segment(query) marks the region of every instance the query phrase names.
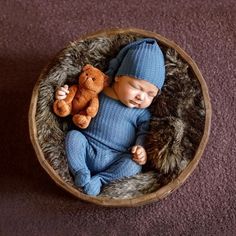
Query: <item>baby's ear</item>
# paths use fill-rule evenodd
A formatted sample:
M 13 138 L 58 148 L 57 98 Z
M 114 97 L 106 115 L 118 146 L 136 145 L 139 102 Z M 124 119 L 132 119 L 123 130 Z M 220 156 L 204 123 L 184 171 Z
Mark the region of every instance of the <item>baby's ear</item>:
M 92 68 L 94 67 L 90 64 L 86 64 L 82 69 L 82 71 L 85 71 Z
M 114 80 L 116 81 L 114 82 L 118 82 L 119 81 L 119 77 L 117 75 Z

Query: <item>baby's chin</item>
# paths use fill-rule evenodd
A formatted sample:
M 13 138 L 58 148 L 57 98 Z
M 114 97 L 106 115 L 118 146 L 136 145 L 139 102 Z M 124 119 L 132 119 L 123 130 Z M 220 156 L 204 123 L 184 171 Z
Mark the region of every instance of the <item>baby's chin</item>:
M 120 100 L 121 102 L 122 103 L 126 106 L 130 108 L 143 109 L 149 107 L 144 105 L 145 104 L 138 104 L 134 102 L 131 100 Z
M 142 105 L 144 104 L 139 104 L 132 101 L 127 101 L 125 105 L 130 108 L 135 108 L 139 109 L 146 108 Z
M 124 101 L 120 100 L 120 102 L 124 105 L 129 108 L 138 108 L 134 105 L 136 104 L 129 103 L 131 102 L 127 101 L 122 100 Z

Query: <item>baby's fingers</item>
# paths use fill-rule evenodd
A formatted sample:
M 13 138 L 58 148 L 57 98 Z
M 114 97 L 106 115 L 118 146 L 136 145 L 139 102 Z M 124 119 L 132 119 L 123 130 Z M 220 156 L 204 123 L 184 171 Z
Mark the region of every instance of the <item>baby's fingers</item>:
M 143 152 L 143 148 L 138 146 L 136 152 L 137 155 L 141 155 Z
M 59 89 L 59 90 L 56 91 L 55 97 L 57 100 L 61 100 L 66 98 L 66 93 L 63 91 Z
M 61 87 L 57 89 L 55 96 L 56 99 L 61 100 L 65 99 L 67 96 L 68 93 L 69 95 L 68 85 L 64 85 L 64 87 Z
M 140 156 L 138 157 L 134 157 L 133 160 L 134 161 L 138 164 L 140 165 L 144 165 L 146 162 L 146 157 L 144 156 Z
M 58 96 L 65 96 L 66 92 L 65 91 L 61 89 L 62 90 L 58 90 L 57 93 Z
M 60 95 L 62 96 L 57 95 L 56 98 L 58 100 L 62 100 L 66 98 L 66 95 Z
M 59 91 L 62 91 L 66 93 L 67 95 L 69 93 L 68 86 L 69 85 L 64 85 L 64 87 L 61 87 Z
M 136 151 L 138 147 L 139 146 L 133 146 L 131 150 L 131 152 L 133 155 Z

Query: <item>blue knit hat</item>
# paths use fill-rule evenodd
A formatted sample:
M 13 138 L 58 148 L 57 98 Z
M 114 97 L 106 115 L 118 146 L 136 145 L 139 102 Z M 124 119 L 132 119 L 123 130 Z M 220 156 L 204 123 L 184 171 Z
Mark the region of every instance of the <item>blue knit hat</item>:
M 139 79 L 145 80 L 155 85 L 160 89 L 161 89 L 164 83 L 165 78 L 165 74 L 164 57 L 160 48 L 157 43 L 155 39 L 145 38 L 131 43 L 122 48 L 118 55 L 110 61 L 108 69 L 106 73 L 110 78 L 114 78 L 116 76 L 120 76 L 125 75 L 133 77 Z

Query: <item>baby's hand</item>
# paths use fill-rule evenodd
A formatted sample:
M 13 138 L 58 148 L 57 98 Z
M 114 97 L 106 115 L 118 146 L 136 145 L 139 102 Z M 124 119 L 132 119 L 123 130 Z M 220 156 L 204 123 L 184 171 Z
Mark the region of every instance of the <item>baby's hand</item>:
M 131 150 L 131 152 L 133 155 L 133 162 L 134 160 L 137 164 L 142 165 L 146 164 L 147 160 L 147 156 L 146 151 L 142 146 L 138 145 L 134 146 L 133 146 Z
M 66 98 L 67 96 L 68 93 L 69 95 L 68 85 L 64 85 L 63 87 L 58 88 L 55 95 L 55 99 L 60 100 L 62 100 Z

